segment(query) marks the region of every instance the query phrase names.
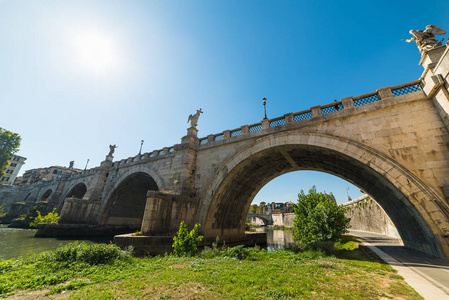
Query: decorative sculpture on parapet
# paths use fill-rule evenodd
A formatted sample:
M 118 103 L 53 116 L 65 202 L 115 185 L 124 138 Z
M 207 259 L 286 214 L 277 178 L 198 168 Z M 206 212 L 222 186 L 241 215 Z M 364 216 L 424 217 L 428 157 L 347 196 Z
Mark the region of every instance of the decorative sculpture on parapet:
M 440 42 L 436 40 L 435 35 L 441 35 L 446 34 L 446 31 L 442 29 L 435 25 L 427 25 L 425 30 L 410 30 L 409 33 L 413 35 L 413 37 L 403 41 L 410 42 L 415 41 L 419 49 L 420 53 L 422 53 L 433 49 L 437 47 L 442 46 L 443 38 Z
M 74 163 L 74 161 L 70 161 L 69 164 L 69 169 L 73 169 Z
M 191 127 L 192 127 L 196 128 L 199 117 L 201 113 L 203 113 L 200 108 L 194 115 L 190 114 L 188 118 L 188 121 L 186 122 L 190 122 Z
M 118 148 L 115 144 L 113 145 L 109 145 L 109 148 L 110 150 L 107 156 L 106 155 L 106 159 L 112 161 L 113 155 L 112 155 L 114 152 L 116 148 Z

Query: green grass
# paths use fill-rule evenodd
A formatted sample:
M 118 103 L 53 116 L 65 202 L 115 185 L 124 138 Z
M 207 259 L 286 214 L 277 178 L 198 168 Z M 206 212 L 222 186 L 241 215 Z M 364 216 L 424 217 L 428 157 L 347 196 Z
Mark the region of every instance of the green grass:
M 335 247 L 318 250 L 289 250 L 270 252 L 261 249 L 236 247 L 223 249 L 209 249 L 199 257 L 181 258 L 171 257 L 135 258 L 111 245 L 99 246 L 95 249 L 83 244 L 73 245 L 57 250 L 30 257 L 16 260 L 0 261 L 0 295 L 4 297 L 14 294 L 30 294 L 34 290 L 43 290 L 33 299 L 58 297 L 64 291 L 72 299 L 223 299 L 374 299 L 382 298 L 422 299 L 390 266 L 383 263 L 373 254 L 362 247 L 355 247 L 352 239 L 346 238 Z M 101 259 L 105 254 L 106 260 Z M 96 253 L 103 253 L 99 257 Z

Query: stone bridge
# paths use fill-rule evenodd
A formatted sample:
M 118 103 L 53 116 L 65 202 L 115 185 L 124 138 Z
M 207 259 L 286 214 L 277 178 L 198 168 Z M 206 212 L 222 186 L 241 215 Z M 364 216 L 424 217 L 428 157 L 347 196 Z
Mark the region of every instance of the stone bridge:
M 423 54 L 420 64 L 425 68 L 420 80 L 392 87 L 385 87 L 371 93 L 355 97 L 348 97 L 336 102 L 252 124 L 200 138 L 195 127 L 190 127 L 178 145 L 116 161 L 109 157 L 98 166 L 80 174 L 19 191 L 14 194 L 14 201 L 29 203 L 44 201 L 57 208 L 61 215 L 61 222 L 69 224 L 90 224 L 96 226 L 126 226 L 140 230 L 147 236 L 174 235 L 183 220 L 192 228 L 195 223 L 200 223 L 205 237 L 235 240 L 245 237 L 244 224 L 251 202 L 259 190 L 272 179 L 286 173 L 301 170 L 316 170 L 336 175 L 360 187 L 379 203 L 395 224 L 406 246 L 440 257 L 449 257 L 449 106 L 448 85 L 449 59 L 448 48 L 443 46 Z
M 259 219 L 265 224 L 263 225 L 272 225 L 273 223 L 272 215 L 270 214 L 251 213 L 248 213 L 247 216 L 248 219 L 258 218 Z

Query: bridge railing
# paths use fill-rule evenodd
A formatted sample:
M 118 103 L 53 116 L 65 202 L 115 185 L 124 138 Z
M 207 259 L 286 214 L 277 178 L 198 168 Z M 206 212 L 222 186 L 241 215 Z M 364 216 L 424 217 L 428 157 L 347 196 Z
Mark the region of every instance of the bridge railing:
M 245 125 L 232 130 L 227 130 L 217 134 L 213 134 L 199 139 L 199 144 L 202 145 L 235 137 L 242 135 L 259 131 L 263 129 L 281 126 L 293 122 L 298 122 L 309 119 L 316 116 L 329 114 L 349 108 L 361 106 L 382 100 L 386 98 L 404 95 L 422 90 L 421 84 L 421 80 L 417 80 L 392 87 L 388 87 L 369 93 L 354 97 L 350 97 L 324 105 L 315 106 L 309 109 L 294 113 L 287 114 L 283 116 L 267 120 L 250 125 Z

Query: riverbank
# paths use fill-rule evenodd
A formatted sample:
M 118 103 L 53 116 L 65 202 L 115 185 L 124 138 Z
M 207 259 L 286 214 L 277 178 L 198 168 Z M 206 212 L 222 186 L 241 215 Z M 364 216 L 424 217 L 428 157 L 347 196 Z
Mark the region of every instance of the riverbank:
M 115 259 L 103 264 L 92 264 L 90 259 L 83 261 L 65 261 L 67 255 L 55 256 L 49 252 L 27 259 L 0 261 L 0 294 L 31 299 L 55 298 L 84 299 L 143 299 L 147 298 L 162 299 L 253 299 L 257 298 L 272 299 L 304 298 L 311 299 L 374 299 L 385 298 L 422 299 L 391 267 L 380 260 L 371 252 L 351 240 L 343 244 L 328 250 L 328 254 L 318 251 L 302 251 L 284 250 L 271 252 L 254 248 L 235 247 L 220 251 L 205 251 L 200 257 L 184 258 L 170 257 L 134 258 L 124 255 L 122 259 Z M 79 256 L 82 260 L 96 252 L 90 250 Z M 101 246 L 100 252 L 107 253 Z

